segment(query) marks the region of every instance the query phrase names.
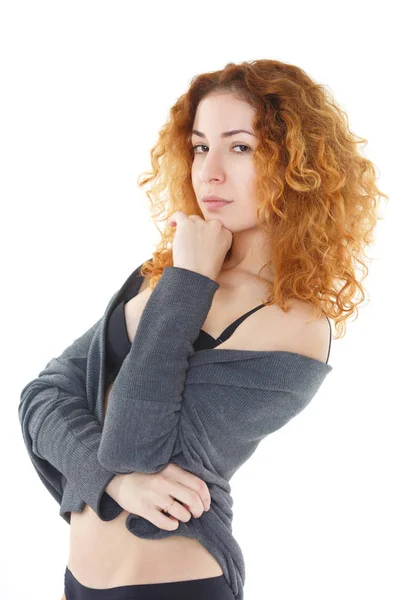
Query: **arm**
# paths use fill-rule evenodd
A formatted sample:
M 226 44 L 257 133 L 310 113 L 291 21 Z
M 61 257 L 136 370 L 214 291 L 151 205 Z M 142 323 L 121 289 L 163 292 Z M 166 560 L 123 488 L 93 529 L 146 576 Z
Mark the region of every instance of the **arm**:
M 123 509 L 104 491 L 113 489 L 110 485 L 116 473 L 103 467 L 98 461 L 97 454 L 100 442 L 102 429 L 94 414 L 89 410 L 86 391 L 87 361 L 91 345 L 98 342 L 103 319 L 100 319 L 57 358 L 52 359 L 33 381 L 27 384 L 22 390 L 18 412 L 25 444 L 32 462 L 41 480 L 60 505 L 66 481 L 71 482 L 82 500 L 90 506 L 102 520 L 107 521 L 117 517 Z
M 188 269 L 166 266 L 142 313 L 131 348 L 120 369 L 110 394 L 98 455 L 100 463 L 107 469 L 121 473 L 136 471 L 146 473 L 159 472 L 169 463 L 178 437 L 181 403 L 190 357 L 194 352 L 193 344 L 206 317 L 219 284 L 211 278 Z

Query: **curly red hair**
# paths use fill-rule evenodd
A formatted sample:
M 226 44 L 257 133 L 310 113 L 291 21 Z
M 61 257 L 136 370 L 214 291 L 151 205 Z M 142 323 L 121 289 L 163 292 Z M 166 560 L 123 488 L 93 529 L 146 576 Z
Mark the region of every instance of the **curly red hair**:
M 177 210 L 204 218 L 198 205 L 191 181 L 191 167 L 193 159 L 191 132 L 198 104 L 207 94 L 230 93 L 255 108 L 253 126 L 260 142 L 254 153 L 256 172 L 257 221 L 268 236 L 271 260 L 263 266 L 273 265 L 274 281 L 264 280 L 269 294 L 265 302 L 279 305 L 284 312 L 288 310 L 287 299 L 298 299 L 313 303 L 315 318 L 326 315 L 335 322 L 336 339 L 345 336 L 346 322 L 365 298 L 364 289 L 360 282 L 368 275 L 365 248 L 374 242 L 373 232 L 379 218 L 377 211 L 379 196 L 388 199 L 376 186 L 376 168 L 372 162 L 360 154 L 358 144 L 368 142 L 350 132 L 346 113 L 339 108 L 326 88 L 316 83 L 300 67 L 273 60 L 257 60 L 238 64 L 228 63 L 224 69 L 198 75 L 193 78 L 188 89 L 171 108 L 169 118 L 160 131 L 158 141 L 151 151 L 152 172 L 142 173 L 138 179 L 139 188 L 151 183 L 150 191 L 146 191 L 153 221 L 166 221 Z M 142 264 L 141 274 L 149 279 L 149 287 L 153 290 L 165 267 L 173 265 L 172 244 L 175 229 L 167 225 L 163 231 L 156 225 L 162 236 L 151 259 Z M 356 262 L 365 269 L 364 277 L 358 278 Z

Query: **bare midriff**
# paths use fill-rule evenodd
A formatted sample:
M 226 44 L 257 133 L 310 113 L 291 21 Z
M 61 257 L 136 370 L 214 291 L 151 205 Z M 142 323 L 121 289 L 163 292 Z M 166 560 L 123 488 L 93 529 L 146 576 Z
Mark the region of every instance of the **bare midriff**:
M 128 530 L 125 523 L 129 513 L 123 510 L 118 517 L 110 521 L 102 521 L 87 504 L 81 512 L 72 512 L 70 524 L 70 554 L 67 566 L 79 582 L 87 587 L 104 588 L 128 585 L 175 582 L 219 576 L 223 574 L 222 568 L 215 558 L 198 540 L 175 534 L 159 540 L 138 538 Z M 297 350 L 286 341 L 286 347 L 282 342 L 284 330 L 293 331 L 296 322 L 283 313 L 283 318 L 278 315 L 278 307 L 272 307 L 267 311 L 257 311 L 242 323 L 229 338 L 218 348 L 275 349 Z M 220 288 L 215 294 L 211 308 L 202 328 L 214 338 L 239 316 L 259 304 L 264 296 L 265 289 L 256 278 L 244 281 L 240 289 L 227 286 L 222 276 L 218 281 Z M 151 292 L 144 281 L 138 295 L 125 304 L 125 313 L 128 336 L 131 343 L 135 334 L 141 314 Z M 269 331 L 270 348 L 266 347 L 264 331 Z M 107 408 L 108 391 L 104 400 L 104 414 Z M 293 339 L 293 334 L 287 338 Z
M 70 554 L 67 566 L 74 576 L 82 585 L 95 588 L 105 588 L 139 584 L 163 583 L 215 577 L 223 574 L 222 568 L 215 558 L 198 540 L 176 534 L 159 540 L 139 538 L 128 530 L 125 523 L 129 513 L 123 510 L 118 517 L 110 521 L 102 521 L 90 506 L 86 505 L 82 512 L 72 512 L 70 523 Z M 151 292 L 145 279 L 138 295 L 125 305 L 126 323 L 130 342 L 132 342 L 140 315 Z M 104 397 L 104 415 L 107 409 L 109 388 Z M 133 309 L 132 313 L 127 312 L 129 308 Z
M 213 577 L 223 574 L 221 566 L 210 552 L 197 540 L 183 536 L 175 535 L 159 540 L 138 538 L 127 529 L 125 523 L 129 513 L 124 509 L 117 518 L 107 522 L 100 519 L 90 506 L 86 505 L 81 513 L 72 511 L 70 525 L 70 554 L 67 566 L 74 576 L 82 585 L 95 588 L 106 588 L 127 585 L 172 582 Z

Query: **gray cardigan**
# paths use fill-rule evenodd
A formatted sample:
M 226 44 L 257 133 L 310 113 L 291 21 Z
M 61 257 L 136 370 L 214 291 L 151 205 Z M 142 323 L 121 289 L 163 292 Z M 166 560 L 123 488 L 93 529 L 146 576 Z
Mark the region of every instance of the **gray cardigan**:
M 139 273 L 140 265 L 110 300 L 103 316 L 57 358 L 53 358 L 32 382 L 23 387 L 18 411 L 24 440 L 31 460 L 42 482 L 60 505 L 60 515 L 70 524 L 70 511 L 82 511 L 86 503 L 105 521 L 115 518 L 123 510 L 104 490 L 114 474 L 134 472 L 157 473 L 172 461 L 207 482 L 212 501 L 210 510 L 197 519 L 181 522 L 175 531 L 163 530 L 138 515 L 130 514 L 125 521 L 127 529 L 140 538 L 161 539 L 175 534 L 197 539 L 218 561 L 237 600 L 242 600 L 245 577 L 245 563 L 240 547 L 232 534 L 233 502 L 229 481 L 242 464 L 253 454 L 261 440 L 283 426 L 307 406 L 332 368 L 329 364 L 294 352 L 223 349 L 216 348 L 194 351 L 193 345 L 206 318 L 219 283 L 190 269 L 166 266 L 143 311 L 130 351 L 121 366 L 108 399 L 108 408 L 104 419 L 103 400 L 108 379 L 105 370 L 105 340 L 107 319 L 132 285 L 136 295 L 143 280 Z

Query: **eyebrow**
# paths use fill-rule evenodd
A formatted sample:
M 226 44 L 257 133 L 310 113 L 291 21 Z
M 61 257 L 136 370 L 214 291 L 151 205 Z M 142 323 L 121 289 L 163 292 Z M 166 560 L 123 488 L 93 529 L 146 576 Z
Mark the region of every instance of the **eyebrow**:
M 256 137 L 255 134 L 243 129 L 234 129 L 236 130 L 227 131 L 222 133 L 220 137 L 222 138 L 226 138 L 235 135 L 239 133 L 246 133 L 255 137 Z M 205 138 L 205 134 L 197 130 L 193 129 L 192 131 L 192 135 L 196 135 L 200 137 Z

